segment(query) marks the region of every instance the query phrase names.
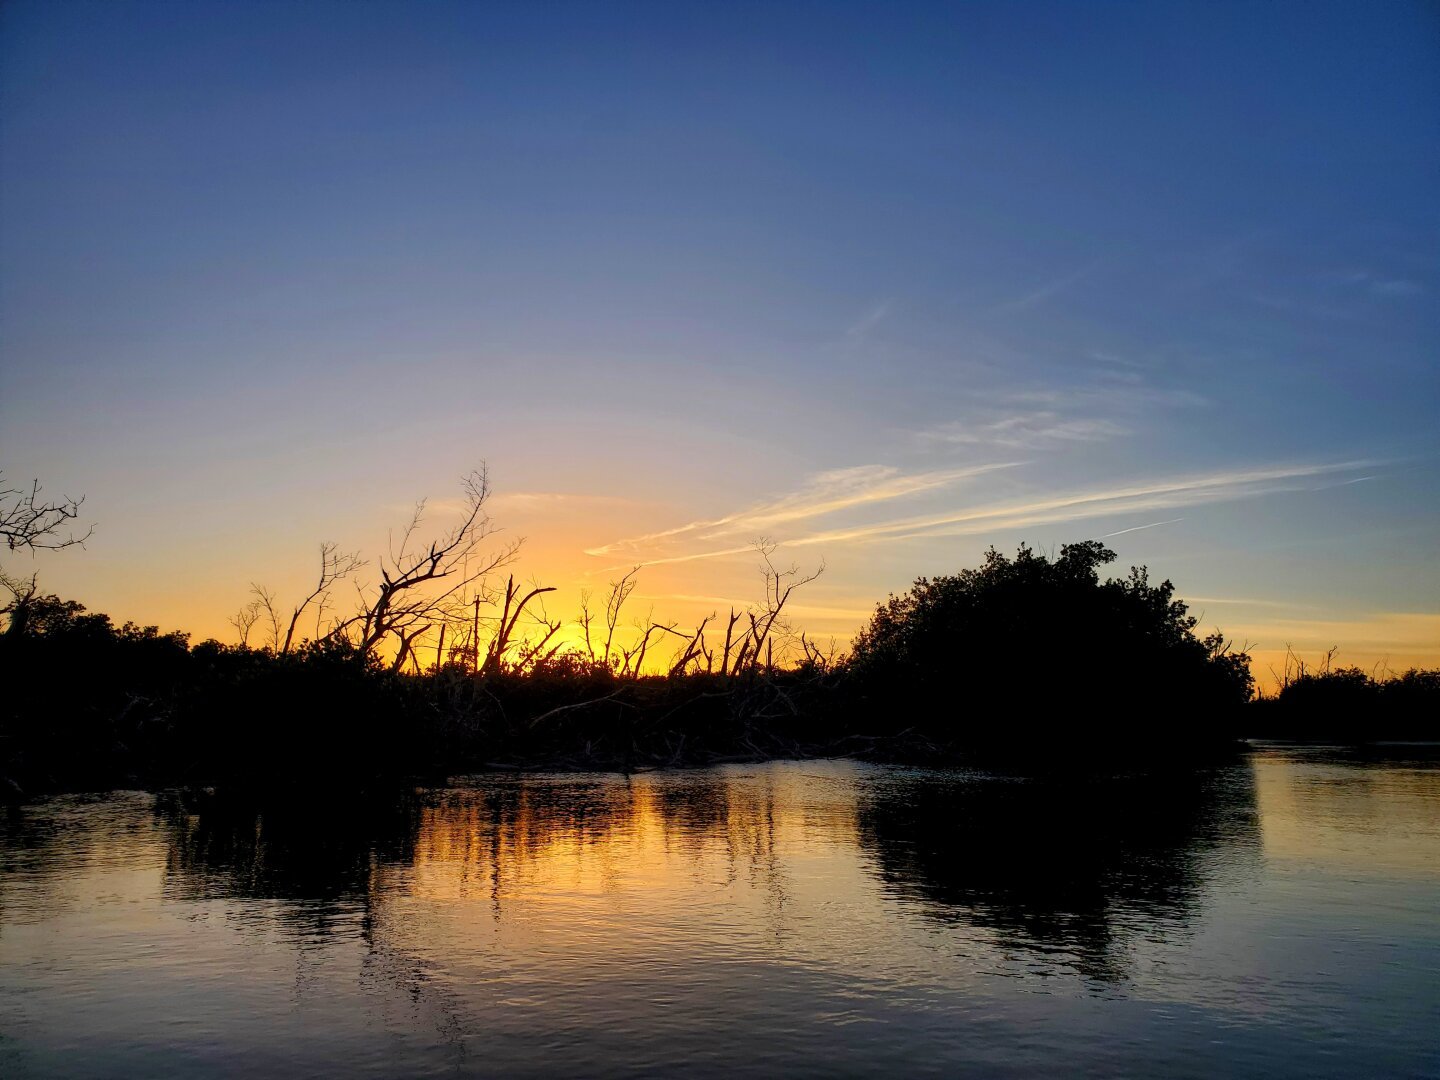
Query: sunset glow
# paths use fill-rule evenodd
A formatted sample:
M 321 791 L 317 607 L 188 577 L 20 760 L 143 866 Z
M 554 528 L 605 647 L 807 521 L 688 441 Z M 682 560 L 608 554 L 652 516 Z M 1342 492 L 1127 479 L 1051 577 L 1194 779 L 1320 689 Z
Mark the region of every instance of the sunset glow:
M 941 12 L 854 32 L 858 11 L 823 20 L 777 14 L 763 50 L 722 10 L 680 9 L 612 22 L 575 10 L 554 23 L 522 8 L 366 5 L 335 38 L 321 4 L 275 10 L 256 39 L 237 8 L 11 5 L 5 13 L 0 425 L 6 475 L 79 495 L 96 530 L 85 551 L 34 560 L 45 587 L 118 617 L 233 641 L 228 619 L 260 582 L 283 601 L 303 593 L 321 540 L 376 558 L 417 497 L 429 496 L 437 524 L 465 471 L 489 462 L 495 524 L 526 540 L 515 573 L 556 587 L 546 611 L 571 620 L 581 593 L 643 565 L 631 612 L 683 627 L 758 598 L 755 539 L 771 538 L 777 562 L 826 571 L 796 602 L 795 626 L 842 649 L 876 602 L 914 579 L 974 565 L 985 550 L 1105 537 L 1121 558 L 1173 579 L 1210 626 L 1255 646 L 1260 678 L 1286 649 L 1368 667 L 1440 663 L 1440 480 L 1436 436 L 1435 91 L 1420 9 L 1396 9 L 1332 40 L 1324 22 L 1255 9 L 1235 33 L 1159 9 L 1129 17 L 1059 9 L 1039 32 L 1018 12 L 997 13 L 996 40 Z M 1148 54 L 1184 40 L 1191 51 L 1156 84 Z M 1323 117 L 1323 142 L 1288 137 L 1314 117 Z M 1006 70 L 1046 72 L 1021 92 Z M 1087 47 L 1101 36 L 1125 43 L 1118 54 Z

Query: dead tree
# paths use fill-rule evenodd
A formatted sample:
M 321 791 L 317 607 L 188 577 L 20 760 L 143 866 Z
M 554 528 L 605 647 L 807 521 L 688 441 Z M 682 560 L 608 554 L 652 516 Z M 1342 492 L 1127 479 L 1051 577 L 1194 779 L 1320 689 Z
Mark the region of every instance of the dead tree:
M 706 660 L 708 669 L 710 654 L 705 645 L 705 629 L 711 619 L 715 617 L 713 613 L 700 622 L 693 634 L 685 640 L 685 644 L 677 654 L 669 670 L 669 676 L 674 677 L 682 675 L 693 660 L 697 664 L 701 658 Z
M 516 669 L 530 668 L 532 671 L 544 666 L 556 656 L 564 647 L 564 641 L 558 642 L 546 649 L 546 647 L 554 636 L 564 626 L 563 621 L 551 621 L 542 619 L 540 624 L 546 628 L 546 633 L 535 642 L 528 642 L 521 646 L 518 660 L 515 665 Z
M 586 655 L 592 663 L 597 659 L 592 639 L 592 627 L 594 616 L 590 608 L 591 593 L 589 589 L 581 589 L 580 594 L 580 616 L 578 622 L 582 629 Z
M 241 648 L 248 647 L 248 642 L 251 631 L 260 618 L 262 606 L 259 600 L 253 600 L 240 608 L 237 613 L 229 617 L 230 624 L 235 627 Z
M 534 586 L 522 596 L 512 574 L 507 581 L 500 619 L 482 671 L 486 673 L 494 673 L 500 670 L 505 655 L 512 645 L 517 624 L 527 605 L 541 594 L 555 591 L 554 587 Z M 551 627 L 541 644 L 541 648 L 560 628 L 560 623 L 550 624 L 547 619 L 545 625 Z
M 825 572 L 824 562 L 812 573 L 802 576 L 797 564 L 782 571 L 775 566 L 771 557 L 776 545 L 762 538 L 755 543 L 762 560 L 761 570 L 765 585 L 765 598 L 760 610 L 749 614 L 749 662 L 752 670 L 758 668 L 763 648 L 766 667 L 773 667 L 773 650 L 777 629 L 784 629 L 786 625 L 780 618 L 793 591 L 815 580 Z M 740 670 L 737 663 L 736 674 Z
M 65 496 L 57 501 L 43 498 L 38 480 L 33 481 L 30 489 L 8 486 L 0 472 L 0 537 L 11 552 L 23 549 L 30 551 L 57 550 L 84 544 L 93 533 L 93 527 L 78 535 L 66 525 L 77 520 L 85 497 L 75 498 Z
M 399 642 L 396 655 L 391 666 L 391 671 L 401 671 L 408 660 L 412 662 L 418 672 L 418 662 L 413 644 L 432 628 L 430 624 L 426 623 L 398 630 L 397 635 Z
M 291 650 L 297 626 L 304 611 L 314 603 L 317 608 L 317 638 L 320 618 L 328 604 L 331 590 L 335 584 L 364 567 L 366 563 L 357 552 L 342 552 L 334 542 L 321 543 L 320 554 L 320 570 L 316 587 L 294 609 L 278 652 L 287 653 Z
M 267 588 L 257 583 L 252 583 L 251 590 L 255 598 L 250 605 L 254 609 L 255 621 L 267 624 L 268 635 L 265 647 L 275 652 L 279 652 L 280 636 L 280 616 L 275 604 L 275 594 Z
M 674 624 L 665 625 L 653 622 L 653 609 L 651 617 L 636 624 L 636 629 L 642 632 L 640 640 L 628 650 L 622 650 L 622 663 L 619 673 L 640 676 L 653 634 L 676 633 Z
M 464 500 L 458 523 L 437 539 L 425 544 L 417 538 L 424 518 L 425 501 L 418 502 L 413 515 L 380 562 L 380 581 L 371 589 L 357 588 L 359 611 L 333 628 L 330 635 L 351 641 L 362 664 L 378 654 L 387 641 L 395 639 L 400 649 L 392 669 L 405 662 L 419 636 L 445 616 L 454 599 L 515 558 L 522 541 L 516 539 L 487 552 L 483 546 L 496 531 L 485 509 L 490 493 L 487 474 L 482 467 L 463 480 Z
M 432 613 L 431 629 L 437 631 L 435 671 L 449 664 L 462 667 L 473 673 L 478 673 L 478 660 L 476 644 L 480 636 L 480 608 L 493 603 L 493 598 L 483 582 L 475 582 L 473 588 L 466 587 L 438 603 Z M 468 578 L 468 564 L 458 572 Z
M 611 591 L 607 601 L 605 617 L 607 631 L 602 660 L 607 665 L 611 663 L 612 645 L 622 609 L 638 583 L 636 579 L 640 567 L 636 566 L 622 577 L 619 581 L 611 583 Z
M 565 626 L 564 619 L 550 619 L 542 600 L 538 604 L 539 610 L 531 615 L 537 631 L 544 629 L 538 638 L 528 638 L 518 644 L 517 659 L 511 666 L 512 670 L 536 669 L 545 665 L 566 647 L 563 639 L 551 643 Z M 555 591 L 552 587 L 543 592 Z
M 738 612 L 732 607 L 730 610 L 723 647 L 720 672 L 721 676 L 727 676 L 731 669 L 731 651 L 734 640 L 734 629 L 742 614 Z
M 802 652 L 800 663 L 801 667 L 817 674 L 826 674 L 835 668 L 837 651 L 835 643 L 832 638 L 828 651 L 823 651 L 802 632 L 799 637 L 799 642 Z

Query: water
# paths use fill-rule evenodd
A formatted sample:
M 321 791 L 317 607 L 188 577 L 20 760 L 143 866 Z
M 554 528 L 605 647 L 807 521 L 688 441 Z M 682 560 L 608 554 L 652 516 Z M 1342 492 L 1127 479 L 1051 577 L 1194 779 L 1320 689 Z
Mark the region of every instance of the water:
M 664 774 L 488 779 L 374 806 L 335 800 L 257 811 L 137 793 L 61 798 L 28 808 L 0 826 L 0 1074 L 6 1077 L 704 1075 L 1440 1076 L 1440 770 L 1433 761 L 1373 760 L 1272 747 L 1203 777 L 1050 784 L 829 762 L 782 763 Z

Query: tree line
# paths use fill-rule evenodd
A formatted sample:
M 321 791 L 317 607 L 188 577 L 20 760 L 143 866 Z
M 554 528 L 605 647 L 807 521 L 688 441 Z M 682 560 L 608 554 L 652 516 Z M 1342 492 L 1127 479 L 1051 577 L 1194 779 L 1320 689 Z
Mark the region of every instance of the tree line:
M 423 502 L 375 560 L 324 543 L 312 587 L 286 604 L 259 584 L 232 620 L 239 641 L 190 643 L 188 635 L 113 621 L 39 589 L 38 577 L 6 574 L 0 653 L 8 684 L 0 704 L 0 775 L 11 794 L 60 786 L 163 783 L 306 784 L 321 776 L 348 785 L 500 767 L 639 768 L 782 756 L 846 755 L 934 762 L 983 759 L 1046 765 L 1119 752 L 1184 759 L 1253 735 L 1366 739 L 1433 733 L 1440 672 L 1362 682 L 1346 669 L 1301 670 L 1258 712 L 1249 654 L 1217 632 L 1204 636 L 1170 581 L 1153 582 L 1144 566 L 1119 577 L 1101 577 L 1116 554 L 1095 540 L 1066 545 L 1053 557 L 1022 545 L 1013 557 L 991 549 L 981 566 L 922 580 L 881 602 L 846 654 L 821 649 L 788 620 L 792 594 L 823 572 L 776 565 L 771 544 L 756 544 L 764 591 L 754 604 L 686 626 L 647 617 L 624 623 L 640 568 L 624 573 L 600 598 L 582 594 L 579 616 L 567 627 L 543 606 L 551 587 L 517 582 L 511 569 L 520 542 L 500 540 L 486 510 L 491 486 L 483 468 L 464 478 L 461 508 L 449 526 L 427 540 Z M 0 533 L 13 551 L 80 546 L 90 534 L 73 532 L 80 500 L 47 501 L 36 486 L 2 489 Z

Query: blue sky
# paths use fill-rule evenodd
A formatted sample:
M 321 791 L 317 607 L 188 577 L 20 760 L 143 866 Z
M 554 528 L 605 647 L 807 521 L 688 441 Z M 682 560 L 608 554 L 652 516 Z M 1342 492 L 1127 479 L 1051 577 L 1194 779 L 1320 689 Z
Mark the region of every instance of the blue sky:
M 707 601 L 755 594 L 751 534 L 771 535 L 796 561 L 827 563 L 812 591 L 816 631 L 844 636 L 872 601 L 913 578 L 974 564 L 984 548 L 1108 535 L 1122 558 L 1174 579 L 1213 622 L 1271 649 L 1340 647 L 1355 662 L 1440 660 L 1440 306 L 1440 14 L 1429 4 L 613 4 L 21 3 L 0 11 L 0 468 L 87 496 L 98 529 L 89 550 L 44 560 L 45 580 L 115 614 L 219 634 L 251 581 L 300 582 L 315 540 L 367 547 L 417 494 L 446 495 L 476 459 L 491 464 L 499 523 L 527 535 L 527 570 L 570 589 L 640 561 L 656 605 L 696 618 Z

